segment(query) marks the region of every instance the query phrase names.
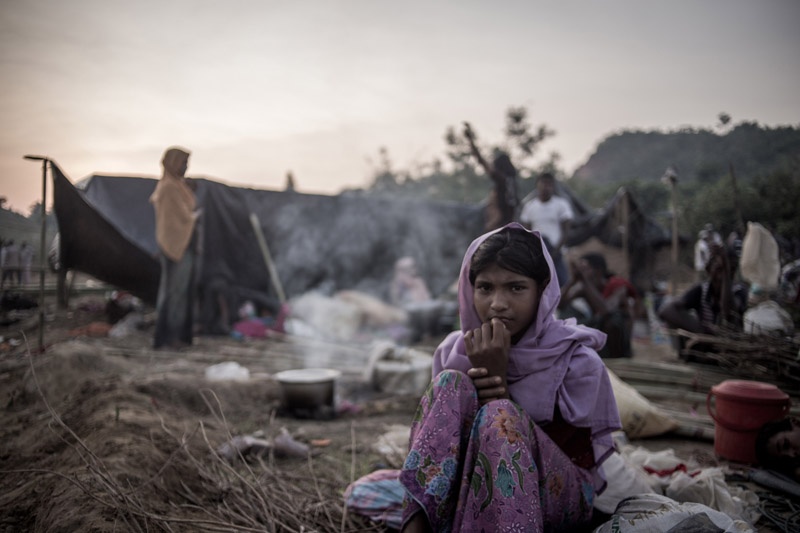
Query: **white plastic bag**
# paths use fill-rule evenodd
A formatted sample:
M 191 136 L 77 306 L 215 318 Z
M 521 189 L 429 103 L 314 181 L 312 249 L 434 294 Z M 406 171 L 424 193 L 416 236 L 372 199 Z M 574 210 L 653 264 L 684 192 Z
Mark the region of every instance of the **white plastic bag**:
M 713 468 L 706 468 L 690 476 L 682 471 L 674 474 L 670 483 L 664 491 L 665 495 L 679 502 L 687 502 L 700 503 L 722 512 L 731 517 L 754 523 L 761 517 L 757 509 L 759 498 L 754 492 L 735 487 L 731 487 L 727 484 L 723 470 L 718 467 Z
M 735 520 L 721 512 L 699 503 L 679 503 L 665 496 L 657 494 L 645 494 L 622 501 L 610 520 L 595 529 L 593 533 L 657 533 L 687 531 L 708 531 L 730 533 L 749 533 L 755 531 L 752 526 L 741 520 Z
M 622 500 L 641 494 L 652 492 L 656 489 L 651 483 L 650 477 L 640 466 L 631 464 L 624 455 L 614 452 L 603 462 L 602 467 L 607 483 L 606 489 L 594 499 L 594 507 L 607 514 L 612 514 Z
M 750 308 L 744 313 L 743 320 L 744 329 L 745 333 L 756 335 L 775 333 L 786 335 L 791 335 L 794 331 L 794 326 L 793 321 L 789 313 L 785 310 L 776 302 L 772 300 L 768 300 Z
M 235 362 L 224 362 L 207 367 L 205 371 L 205 376 L 208 381 L 225 381 L 229 380 L 234 381 L 248 381 L 250 377 L 249 370 Z
M 781 266 L 778 246 L 777 242 L 770 232 L 759 223 L 748 222 L 748 228 L 742 243 L 742 251 L 740 261 L 740 269 L 742 277 L 750 283 L 768 291 L 777 290 Z

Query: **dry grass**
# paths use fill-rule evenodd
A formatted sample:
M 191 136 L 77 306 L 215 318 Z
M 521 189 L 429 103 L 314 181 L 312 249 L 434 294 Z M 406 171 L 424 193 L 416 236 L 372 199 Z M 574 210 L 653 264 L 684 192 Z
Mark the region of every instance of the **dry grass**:
M 48 483 L 53 487 L 49 504 L 58 509 L 59 499 L 55 494 L 69 494 L 73 516 L 66 516 L 62 507 L 58 517 L 48 517 L 46 512 L 38 513 L 34 530 L 51 530 L 80 525 L 80 529 L 99 531 L 191 531 L 348 532 L 385 530 L 363 517 L 349 514 L 344 506 L 343 491 L 363 468 L 357 461 L 355 437 L 353 432 L 349 468 L 343 466 L 341 461 L 326 454 L 311 454 L 305 459 L 277 458 L 272 454 L 262 457 L 242 457 L 232 463 L 221 456 L 213 443 L 233 438 L 219 400 L 212 390 L 200 392 L 214 420 L 197 420 L 187 430 L 185 422 L 157 412 L 158 425 L 141 432 L 138 439 L 125 441 L 124 459 L 107 451 L 115 442 L 98 428 L 75 431 L 50 403 L 39 384 L 33 357 L 29 350 L 30 370 L 39 398 L 46 408 L 47 424 L 63 456 L 72 458 L 47 467 L 8 469 L 2 475 L 22 475 L 15 488 L 0 495 L 0 506 L 4 507 L 34 494 Z M 121 423 L 118 409 L 115 423 L 119 434 Z
M 687 344 L 682 353 L 703 362 L 713 362 L 723 370 L 741 378 L 771 382 L 777 382 L 789 395 L 800 396 L 800 341 L 777 335 L 751 335 L 728 328 L 719 328 L 715 335 L 698 334 L 682 330 L 676 332 L 687 339 Z M 698 344 L 710 346 L 711 350 L 696 350 Z

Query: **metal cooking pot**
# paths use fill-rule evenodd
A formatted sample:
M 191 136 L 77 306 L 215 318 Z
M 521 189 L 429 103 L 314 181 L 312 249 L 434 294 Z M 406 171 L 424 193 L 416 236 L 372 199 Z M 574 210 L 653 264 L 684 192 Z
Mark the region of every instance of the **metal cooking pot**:
M 333 369 L 319 368 L 309 368 L 307 369 L 287 370 L 275 374 L 276 380 L 280 383 L 281 387 L 283 405 L 289 409 L 309 409 L 313 410 L 322 407 L 334 407 L 336 381 L 341 376 L 341 372 Z

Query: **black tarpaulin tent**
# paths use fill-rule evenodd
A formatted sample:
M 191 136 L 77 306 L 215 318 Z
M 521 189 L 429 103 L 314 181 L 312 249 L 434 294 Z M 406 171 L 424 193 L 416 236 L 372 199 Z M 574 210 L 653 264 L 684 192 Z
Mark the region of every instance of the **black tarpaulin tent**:
M 457 278 L 463 254 L 470 242 L 483 232 L 485 204 L 471 205 L 415 199 L 391 198 L 354 193 L 332 196 L 236 187 L 206 179 L 195 179 L 198 204 L 203 210 L 201 232 L 203 252 L 198 274 L 199 289 L 221 282 L 235 291 L 274 298 L 276 294 L 250 217 L 257 217 L 286 296 L 291 297 L 316 289 L 329 293 L 344 289 L 359 290 L 384 297 L 396 260 L 405 255 L 414 257 L 434 296 L 443 293 Z M 149 200 L 158 180 L 144 177 L 92 175 L 75 186 L 53 162 L 54 206 L 60 233 L 60 259 L 63 270 L 77 270 L 132 293 L 152 304 L 156 299 L 159 274 L 153 210 Z M 620 231 L 620 206 L 626 205 L 629 231 L 626 242 L 632 257 L 641 257 L 670 242 L 670 233 L 642 213 L 629 194 L 618 193 L 603 210 L 590 210 L 565 187 L 558 192 L 570 199 L 577 217 L 567 245 L 575 246 L 593 236 L 618 249 L 623 243 Z
M 203 250 L 198 279 L 200 288 L 220 280 L 239 289 L 276 296 L 250 216 L 256 214 L 285 292 L 289 298 L 313 289 L 328 290 L 355 289 L 381 296 L 391 277 L 395 261 L 404 255 L 414 257 L 434 296 L 442 292 L 456 280 L 463 254 L 470 242 L 483 231 L 483 210 L 481 206 L 347 194 L 331 196 L 235 187 L 205 179 L 196 179 L 198 205 L 203 209 L 201 235 Z M 74 186 L 57 165 L 53 164 L 54 206 L 60 233 L 61 268 L 80 271 L 133 293 L 150 303 L 156 300 L 159 273 L 153 209 L 148 200 L 158 180 L 150 178 L 93 175 Z
M 671 245 L 672 237 L 671 230 L 661 225 L 652 217 L 642 210 L 633 195 L 622 186 L 602 209 L 592 209 L 581 201 L 565 184 L 558 182 L 557 187 L 557 194 L 568 200 L 572 206 L 575 217 L 565 243 L 570 248 L 580 249 L 590 239 L 595 238 L 611 252 L 618 255 L 621 250 L 626 264 L 624 274 L 639 288 L 649 288 L 653 283 L 659 251 Z M 682 246 L 689 240 L 683 236 L 679 236 L 679 242 Z M 535 196 L 535 191 L 523 200 L 527 201 Z
M 555 192 L 570 203 L 575 217 L 566 240 L 566 246 L 578 246 L 593 237 L 610 246 L 621 248 L 624 244 L 620 227 L 627 223 L 623 218 L 627 217 L 627 222 L 631 227 L 627 237 L 630 247 L 637 248 L 655 249 L 671 244 L 671 232 L 641 210 L 633 196 L 624 188 L 620 188 L 603 209 L 593 209 L 587 205 L 564 183 L 558 181 Z M 523 199 L 523 203 L 535 198 L 536 194 L 535 190 Z

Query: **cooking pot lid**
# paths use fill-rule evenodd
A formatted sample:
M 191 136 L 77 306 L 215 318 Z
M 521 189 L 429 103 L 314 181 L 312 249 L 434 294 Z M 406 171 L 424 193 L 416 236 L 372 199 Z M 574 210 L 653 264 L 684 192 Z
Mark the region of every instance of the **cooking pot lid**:
M 279 382 L 288 383 L 314 383 L 325 382 L 337 379 L 341 375 L 340 371 L 334 369 L 320 368 L 307 368 L 305 369 L 288 370 L 276 373 L 275 377 Z
M 783 402 L 789 400 L 789 395 L 785 393 L 773 384 L 763 382 L 743 380 L 727 380 L 712 387 L 711 392 L 719 397 L 731 399 L 738 398 L 743 398 L 762 401 L 774 401 Z

